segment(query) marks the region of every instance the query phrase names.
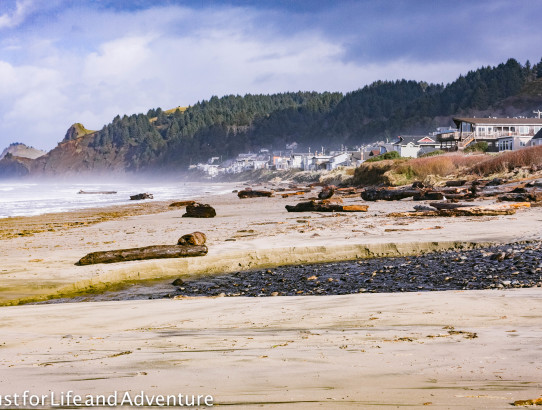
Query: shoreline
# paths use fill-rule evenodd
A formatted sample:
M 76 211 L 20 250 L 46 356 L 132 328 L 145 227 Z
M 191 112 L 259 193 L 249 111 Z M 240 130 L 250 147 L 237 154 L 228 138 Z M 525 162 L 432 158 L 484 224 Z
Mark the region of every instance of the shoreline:
M 217 216 L 211 219 L 181 218 L 185 208 L 169 208 L 170 200 L 29 217 L 13 218 L 0 228 L 0 256 L 5 263 L 0 270 L 0 305 L 10 305 L 76 295 L 86 292 L 98 292 L 136 281 L 197 275 L 202 273 L 215 274 L 286 265 L 349 260 L 374 256 L 401 256 L 437 250 L 533 240 L 541 238 L 542 208 L 521 209 L 514 215 L 489 217 L 425 218 L 397 218 L 388 216 L 391 212 L 412 210 L 413 201 L 371 202 L 367 213 L 287 213 L 283 206 L 309 199 L 314 193 L 287 198 L 280 197 L 240 199 L 232 193 L 192 199 L 212 204 L 217 210 Z M 162 244 L 174 244 L 181 235 L 196 231 L 207 233 L 209 252 L 203 257 L 141 261 L 81 266 L 73 265 L 85 254 L 98 250 L 121 249 Z M 363 201 L 356 197 L 344 198 L 344 204 L 358 204 Z

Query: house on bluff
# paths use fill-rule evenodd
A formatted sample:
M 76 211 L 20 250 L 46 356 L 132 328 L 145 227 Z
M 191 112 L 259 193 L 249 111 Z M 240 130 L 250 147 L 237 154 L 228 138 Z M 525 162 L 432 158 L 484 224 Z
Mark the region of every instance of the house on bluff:
M 453 150 L 462 150 L 466 148 L 470 145 L 477 142 L 487 142 L 489 147 L 488 151 L 495 152 L 506 150 L 514 150 L 529 145 L 530 140 L 542 129 L 542 118 L 498 118 L 490 117 L 488 118 L 452 118 L 458 130 L 454 132 L 445 132 L 437 134 L 437 139 L 440 143 L 442 149 Z

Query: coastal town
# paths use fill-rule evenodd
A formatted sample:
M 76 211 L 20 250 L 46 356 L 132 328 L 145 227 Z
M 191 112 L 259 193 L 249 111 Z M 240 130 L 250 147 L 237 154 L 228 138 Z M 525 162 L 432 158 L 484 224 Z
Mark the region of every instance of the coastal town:
M 484 118 L 453 118 L 455 127 L 440 127 L 428 135 L 402 135 L 390 142 L 384 141 L 358 146 L 351 150 L 344 146 L 337 150 L 329 150 L 323 146 L 315 150 L 310 147 L 304 152 L 298 151 L 298 144 L 294 142 L 285 146 L 284 150 L 277 151 L 263 148 L 256 152 L 240 153 L 236 158 L 223 160 L 219 157 L 210 157 L 207 162 L 190 165 L 189 170 L 198 170 L 210 178 L 226 174 L 233 174 L 260 169 L 279 170 L 295 169 L 305 171 L 333 170 L 339 167 L 356 167 L 367 160 L 389 152 L 397 152 L 399 157 L 411 158 L 440 153 L 436 151 L 463 151 L 481 142 L 486 152 L 494 152 L 515 151 L 525 147 L 542 145 L 542 112 L 535 110 L 536 118 L 498 118 L 494 117 Z

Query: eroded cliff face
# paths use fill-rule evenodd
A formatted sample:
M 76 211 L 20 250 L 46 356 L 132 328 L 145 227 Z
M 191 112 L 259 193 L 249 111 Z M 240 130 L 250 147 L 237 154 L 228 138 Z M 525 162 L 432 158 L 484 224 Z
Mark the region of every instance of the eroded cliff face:
M 97 151 L 92 145 L 96 133 L 90 133 L 73 139 L 66 138 L 53 149 L 45 155 L 33 161 L 30 167 L 30 174 L 37 176 L 73 176 L 91 173 L 98 175 L 102 174 L 117 173 L 124 173 L 128 165 L 125 160 L 126 148 Z

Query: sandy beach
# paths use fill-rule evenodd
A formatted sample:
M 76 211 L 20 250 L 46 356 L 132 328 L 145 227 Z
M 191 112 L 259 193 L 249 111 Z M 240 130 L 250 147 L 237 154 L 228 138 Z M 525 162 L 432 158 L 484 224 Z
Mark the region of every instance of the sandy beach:
M 114 390 L 166 394 L 212 394 L 216 404 L 242 408 L 375 408 L 428 406 L 432 408 L 508 408 L 510 401 L 540 397 L 541 370 L 537 360 L 541 351 L 540 316 L 542 288 L 502 290 L 259 298 L 206 298 L 43 305 L 7 306 L 0 308 L 2 339 L 0 343 L 1 393 L 63 391 L 107 394 Z M 213 219 L 181 218 L 185 208 L 170 208 L 167 201 L 21 218 L 0 220 L 0 302 L 5 305 L 117 288 L 133 281 L 220 273 L 288 264 L 416 254 L 434 250 L 541 239 L 542 208 L 519 209 L 515 215 L 484 217 L 393 218 L 388 213 L 412 210 L 413 201 L 371 202 L 367 213 L 287 213 L 284 206 L 315 196 L 240 199 L 233 193 L 204 199 L 218 211 Z M 209 253 L 203 257 L 141 261 L 102 265 L 74 266 L 81 257 L 92 251 L 175 243 L 181 235 L 195 231 L 207 233 Z M 362 204 L 360 197 L 343 199 L 345 204 Z

